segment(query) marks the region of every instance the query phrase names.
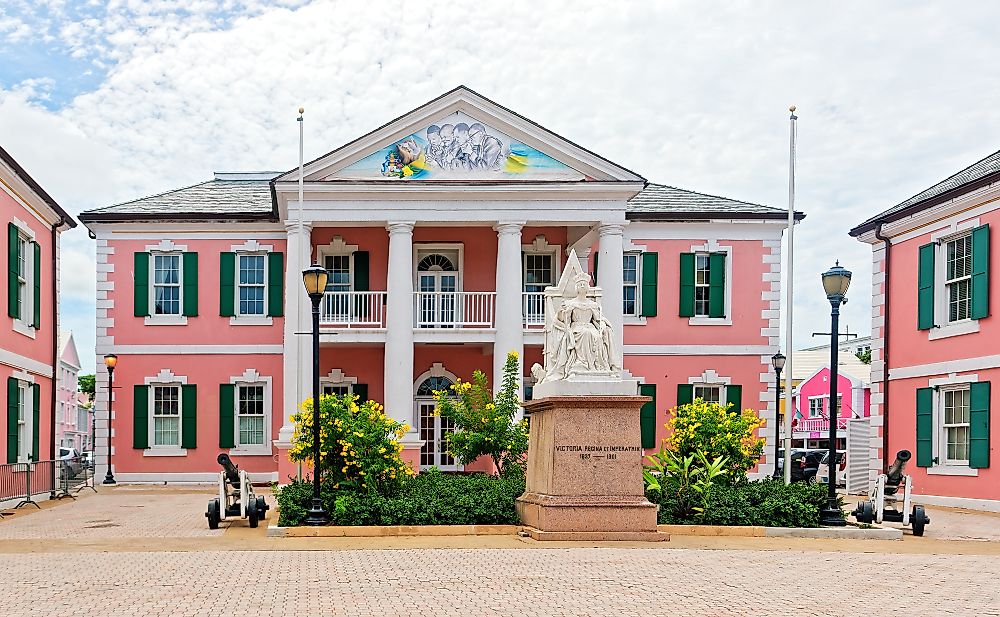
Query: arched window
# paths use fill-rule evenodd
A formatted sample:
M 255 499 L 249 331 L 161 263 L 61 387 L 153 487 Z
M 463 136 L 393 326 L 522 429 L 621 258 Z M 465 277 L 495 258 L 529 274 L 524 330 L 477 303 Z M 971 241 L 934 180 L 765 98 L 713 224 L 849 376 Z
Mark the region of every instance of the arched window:
M 417 269 L 418 272 L 431 272 L 438 271 L 453 272 L 457 270 L 452 260 L 445 256 L 438 253 L 434 253 L 423 257 L 418 264 Z
M 423 381 L 418 387 L 416 392 L 416 396 L 433 396 L 434 392 L 440 390 L 449 390 L 453 382 L 446 377 L 440 376 L 432 376 Z

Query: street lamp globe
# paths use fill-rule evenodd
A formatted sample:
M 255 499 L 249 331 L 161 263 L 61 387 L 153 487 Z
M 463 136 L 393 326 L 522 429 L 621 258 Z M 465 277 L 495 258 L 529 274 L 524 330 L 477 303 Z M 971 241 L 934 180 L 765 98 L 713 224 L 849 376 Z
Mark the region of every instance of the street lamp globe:
M 117 355 L 113 354 L 108 354 L 104 356 L 104 362 L 107 368 L 112 369 L 116 368 L 117 360 Z
M 306 292 L 311 296 L 321 295 L 326 289 L 326 279 L 327 277 L 326 268 L 318 264 L 314 264 L 302 271 L 302 284 L 306 286 Z
M 851 281 L 852 273 L 839 265 L 839 261 L 837 264 L 822 274 L 822 280 L 824 289 L 827 297 L 831 302 L 836 301 L 842 301 L 845 297 Z
M 779 352 L 772 356 L 772 365 L 775 370 L 779 372 L 783 370 L 786 362 L 786 358 L 783 354 Z

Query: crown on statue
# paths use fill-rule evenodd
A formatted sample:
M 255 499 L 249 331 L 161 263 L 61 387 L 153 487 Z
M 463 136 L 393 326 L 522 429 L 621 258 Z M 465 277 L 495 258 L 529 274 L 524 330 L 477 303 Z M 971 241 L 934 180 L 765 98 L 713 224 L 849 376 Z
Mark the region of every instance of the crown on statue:
M 582 272 L 578 274 L 573 278 L 574 285 L 580 282 L 583 282 L 589 285 L 590 281 L 590 275 L 586 273 Z

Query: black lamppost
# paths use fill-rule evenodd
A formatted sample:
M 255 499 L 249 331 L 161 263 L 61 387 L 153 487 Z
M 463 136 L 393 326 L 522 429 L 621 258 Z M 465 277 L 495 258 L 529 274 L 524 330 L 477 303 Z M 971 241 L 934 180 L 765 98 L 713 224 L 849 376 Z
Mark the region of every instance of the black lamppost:
M 839 266 L 839 260 L 834 267 L 821 275 L 824 289 L 831 306 L 831 338 L 829 418 L 828 491 L 828 503 L 826 508 L 821 511 L 820 524 L 830 526 L 845 526 L 846 522 L 838 503 L 836 488 L 837 450 L 836 451 L 837 425 L 840 417 L 837 403 L 838 394 L 839 313 L 841 304 L 846 303 L 846 294 L 851 281 L 851 272 Z
M 117 356 L 113 354 L 104 355 L 104 359 L 108 372 L 109 379 L 108 390 L 108 435 L 107 458 L 107 468 L 106 475 L 102 483 L 105 485 L 115 485 L 116 481 L 112 472 L 112 451 L 111 447 L 112 441 L 112 421 L 113 399 L 113 374 L 117 361 Z
M 321 446 L 320 441 L 320 339 L 319 334 L 320 312 L 320 305 L 326 288 L 328 273 L 322 266 L 315 264 L 302 272 L 303 282 L 312 304 L 312 336 L 313 358 L 312 386 L 313 396 L 313 438 L 314 444 L 313 463 L 313 473 L 314 491 L 312 504 L 305 522 L 310 526 L 321 526 L 329 523 L 329 517 L 323 506 L 321 496 L 320 469 Z
M 774 467 L 773 478 L 777 479 L 783 477 L 779 470 L 780 439 L 778 434 L 781 423 L 779 421 L 780 413 L 781 391 L 781 374 L 786 362 L 786 357 L 778 351 L 772 358 L 772 365 L 776 374 L 776 397 L 775 404 L 774 445 L 775 463 Z M 785 413 L 790 413 L 787 409 Z

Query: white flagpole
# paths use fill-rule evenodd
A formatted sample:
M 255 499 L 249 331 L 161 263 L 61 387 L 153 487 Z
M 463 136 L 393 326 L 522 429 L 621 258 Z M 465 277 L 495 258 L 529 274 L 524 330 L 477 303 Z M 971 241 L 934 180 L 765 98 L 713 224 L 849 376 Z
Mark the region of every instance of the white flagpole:
M 307 257 L 306 263 L 301 265 L 304 269 L 311 265 L 311 241 L 305 237 L 303 220 L 304 180 L 303 170 L 304 166 L 304 107 L 300 107 L 297 120 L 299 127 L 299 158 L 297 224 L 297 234 L 299 243 L 307 242 L 306 247 L 299 245 L 295 262 L 297 263 L 304 253 Z M 296 376 L 298 401 L 303 401 L 309 396 L 303 373 L 303 353 L 296 353 Z M 299 324 L 295 331 L 301 331 L 303 325 L 301 321 L 301 312 L 302 293 L 297 293 L 296 297 L 294 318 Z M 287 275 L 301 276 L 301 272 L 295 272 Z
M 304 180 L 303 172 L 304 164 L 304 108 L 300 106 L 297 120 L 299 124 L 299 159 L 298 198 L 298 205 L 297 212 L 299 233 L 301 234 L 303 230 L 303 216 L 302 212 L 303 208 Z
M 791 483 L 791 462 L 792 420 L 795 413 L 793 390 L 793 281 L 794 233 L 795 175 L 797 124 L 796 108 L 793 104 L 790 109 L 790 137 L 788 221 L 786 314 L 786 362 L 785 411 L 784 464 L 784 480 L 786 484 Z

